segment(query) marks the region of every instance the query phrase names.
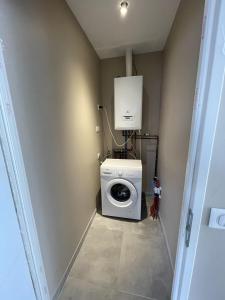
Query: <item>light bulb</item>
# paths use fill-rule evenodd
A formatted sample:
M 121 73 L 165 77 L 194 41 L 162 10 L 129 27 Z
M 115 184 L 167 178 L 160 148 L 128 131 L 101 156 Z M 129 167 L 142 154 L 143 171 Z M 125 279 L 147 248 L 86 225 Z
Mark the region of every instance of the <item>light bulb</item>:
M 128 2 L 127 1 L 123 1 L 122 3 L 121 1 L 120 8 L 120 12 L 122 17 L 125 17 L 127 13 L 128 9 Z

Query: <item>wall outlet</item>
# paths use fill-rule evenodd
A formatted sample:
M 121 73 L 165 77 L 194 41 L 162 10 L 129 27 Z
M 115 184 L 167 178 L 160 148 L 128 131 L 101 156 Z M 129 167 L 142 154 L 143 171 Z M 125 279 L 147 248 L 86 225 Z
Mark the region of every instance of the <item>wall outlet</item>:
M 97 153 L 97 159 L 100 160 L 101 154 L 99 153 Z
M 225 230 L 225 209 L 211 208 L 210 216 L 209 225 L 210 228 L 221 229 Z
M 103 106 L 101 104 L 97 104 L 97 108 L 99 111 L 103 109 Z
M 96 125 L 96 133 L 100 133 L 101 129 L 99 125 Z

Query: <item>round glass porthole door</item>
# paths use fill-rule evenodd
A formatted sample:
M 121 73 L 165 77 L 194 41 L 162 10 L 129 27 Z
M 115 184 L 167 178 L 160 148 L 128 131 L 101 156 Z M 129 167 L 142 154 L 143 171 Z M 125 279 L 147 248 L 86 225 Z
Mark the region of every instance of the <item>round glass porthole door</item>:
M 107 188 L 107 197 L 110 202 L 114 205 L 118 207 L 126 207 L 131 206 L 136 203 L 137 199 L 137 192 L 134 186 L 128 181 L 124 179 L 113 179 L 108 183 Z
M 115 200 L 120 202 L 124 202 L 130 199 L 130 197 L 131 193 L 129 188 L 124 184 L 120 183 L 115 183 L 111 188 L 111 195 Z

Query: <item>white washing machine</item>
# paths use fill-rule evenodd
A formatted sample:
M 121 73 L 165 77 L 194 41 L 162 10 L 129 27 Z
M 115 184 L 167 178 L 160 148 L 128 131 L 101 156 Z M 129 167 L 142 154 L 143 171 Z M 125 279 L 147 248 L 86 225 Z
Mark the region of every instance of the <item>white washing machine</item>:
M 142 165 L 141 160 L 115 159 L 106 159 L 101 166 L 101 186 L 102 208 L 102 214 L 104 215 L 125 218 L 140 220 L 141 218 L 141 208 L 142 186 Z

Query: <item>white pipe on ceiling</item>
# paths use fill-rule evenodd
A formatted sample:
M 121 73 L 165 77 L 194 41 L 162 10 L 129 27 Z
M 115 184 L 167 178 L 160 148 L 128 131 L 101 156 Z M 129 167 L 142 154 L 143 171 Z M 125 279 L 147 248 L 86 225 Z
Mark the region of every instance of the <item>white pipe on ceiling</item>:
M 132 76 L 132 49 L 130 48 L 129 47 L 126 51 L 126 76 Z

